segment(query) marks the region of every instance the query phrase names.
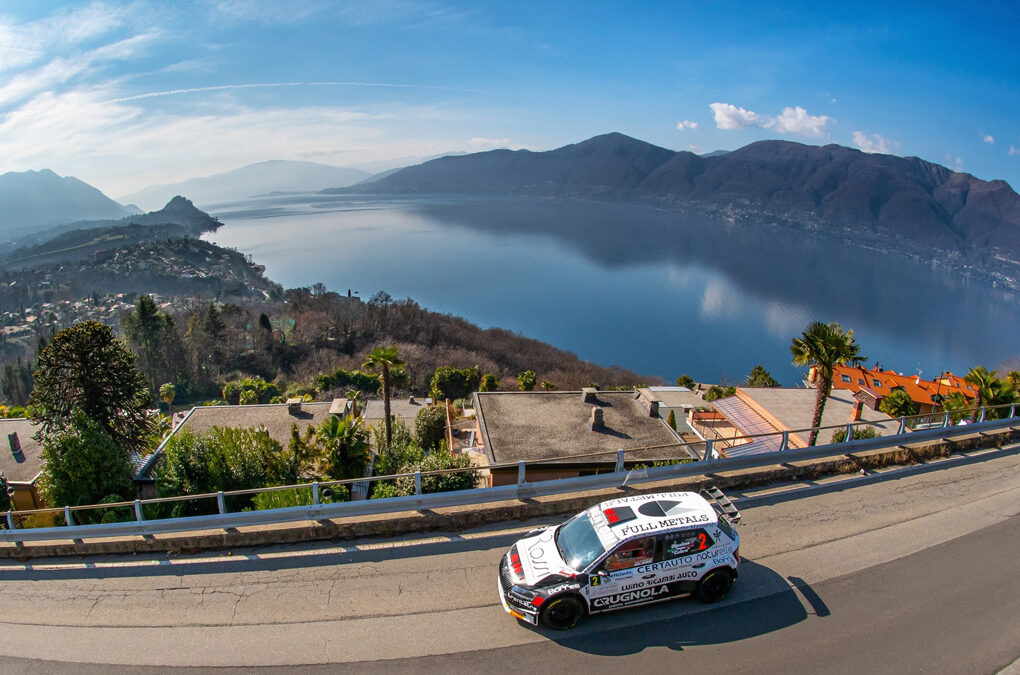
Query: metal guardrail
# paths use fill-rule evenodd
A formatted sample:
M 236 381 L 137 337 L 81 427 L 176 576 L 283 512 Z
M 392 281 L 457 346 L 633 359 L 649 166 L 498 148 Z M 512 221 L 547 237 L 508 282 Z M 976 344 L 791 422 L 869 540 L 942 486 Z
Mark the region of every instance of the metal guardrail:
M 518 466 L 517 484 L 428 494 L 421 494 L 422 475 L 450 473 L 464 470 L 456 469 L 373 478 L 373 480 L 414 477 L 417 495 L 390 498 L 228 513 L 224 512 L 224 497 L 273 490 L 282 490 L 312 487 L 316 503 L 321 486 L 363 482 L 364 478 L 330 482 L 154 499 L 84 507 L 38 510 L 31 513 L 65 513 L 69 526 L 25 529 L 13 529 L 12 511 L 7 512 L 8 530 L 0 531 L 0 542 L 48 541 L 213 530 L 291 522 L 324 520 L 343 517 L 373 515 L 516 500 L 606 488 L 618 487 L 803 461 L 846 456 L 855 453 L 920 444 L 1011 429 L 1019 430 L 1016 405 L 1008 406 L 1011 417 L 965 425 L 925 429 L 907 433 L 905 418 L 900 418 L 899 434 L 850 441 L 852 424 L 848 426 L 847 440 L 840 443 L 726 459 L 715 457 L 709 441 L 701 461 L 663 466 L 625 470 L 623 449 L 618 451 L 614 471 L 594 475 L 529 483 L 526 479 L 526 463 L 498 465 L 504 467 Z M 221 513 L 209 515 L 143 521 L 142 505 L 200 498 L 217 500 Z M 136 521 L 88 525 L 71 525 L 74 509 L 133 507 Z

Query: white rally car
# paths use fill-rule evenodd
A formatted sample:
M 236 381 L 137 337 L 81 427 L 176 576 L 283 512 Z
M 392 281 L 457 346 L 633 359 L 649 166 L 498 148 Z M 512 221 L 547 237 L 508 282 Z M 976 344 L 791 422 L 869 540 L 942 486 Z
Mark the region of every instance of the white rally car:
M 509 614 L 535 625 L 541 624 L 560 631 L 575 626 L 585 615 L 691 595 L 706 603 L 724 599 L 739 571 L 739 538 L 729 516 L 718 513 L 709 501 L 693 492 L 671 492 L 614 499 L 590 508 L 559 525 L 533 531 L 514 545 L 500 561 L 498 589 L 503 607 Z M 725 511 L 736 513 L 728 501 L 724 501 Z

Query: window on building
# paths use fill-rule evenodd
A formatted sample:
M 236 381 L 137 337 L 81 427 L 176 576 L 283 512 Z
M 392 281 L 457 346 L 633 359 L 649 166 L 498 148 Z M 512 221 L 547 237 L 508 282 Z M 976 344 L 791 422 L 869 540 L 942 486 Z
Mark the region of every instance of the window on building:
M 845 375 L 841 375 L 842 380 L 846 383 L 850 383 L 852 382 L 852 378 L 848 375 L 843 374 Z

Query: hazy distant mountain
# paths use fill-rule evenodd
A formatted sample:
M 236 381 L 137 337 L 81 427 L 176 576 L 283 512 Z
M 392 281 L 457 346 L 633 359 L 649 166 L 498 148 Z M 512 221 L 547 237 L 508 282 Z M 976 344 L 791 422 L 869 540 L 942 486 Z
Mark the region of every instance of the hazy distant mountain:
M 950 253 L 967 262 L 1007 265 L 1010 278 L 1020 278 L 1020 197 L 1003 181 L 984 181 L 917 158 L 865 153 L 838 145 L 812 146 L 783 141 L 761 141 L 727 153 L 704 156 L 664 149 L 614 132 L 547 152 L 500 150 L 434 160 L 347 190 L 377 193 L 461 193 L 530 195 L 609 200 L 713 211 L 735 220 L 783 223 L 869 245 L 896 247 L 909 252 Z
M 86 235 L 76 233 L 97 230 L 111 230 L 128 226 L 139 226 L 143 227 L 162 226 L 166 236 L 197 236 L 204 232 L 214 231 L 222 225 L 219 220 L 196 208 L 190 200 L 180 196 L 175 196 L 161 210 L 131 215 L 117 219 L 81 220 L 47 228 L 41 228 L 26 234 L 12 237 L 12 248 L 52 248 L 53 243 L 70 234 L 81 237 Z
M 193 178 L 176 184 L 150 186 L 136 193 L 123 197 L 120 201 L 137 203 L 143 208 L 155 208 L 176 195 L 184 195 L 200 206 L 206 207 L 213 204 L 239 200 L 275 192 L 316 192 L 325 188 L 349 186 L 369 177 L 370 173 L 357 169 L 345 168 L 310 162 L 271 160 L 206 177 Z
M 102 192 L 74 177 L 60 177 L 49 169 L 39 171 L 13 172 L 0 175 L 0 236 L 5 238 L 30 231 L 40 226 L 60 224 L 75 220 L 124 217 L 135 212 L 105 196 Z

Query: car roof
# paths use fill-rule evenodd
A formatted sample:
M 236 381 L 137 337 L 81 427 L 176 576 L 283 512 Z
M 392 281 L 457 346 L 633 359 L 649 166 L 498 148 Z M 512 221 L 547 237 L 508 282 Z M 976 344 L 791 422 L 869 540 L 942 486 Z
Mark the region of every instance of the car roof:
M 669 492 L 625 497 L 610 500 L 589 508 L 586 512 L 602 543 L 607 549 L 624 540 L 662 532 L 703 527 L 717 523 L 718 516 L 711 504 L 699 494 L 691 492 Z

